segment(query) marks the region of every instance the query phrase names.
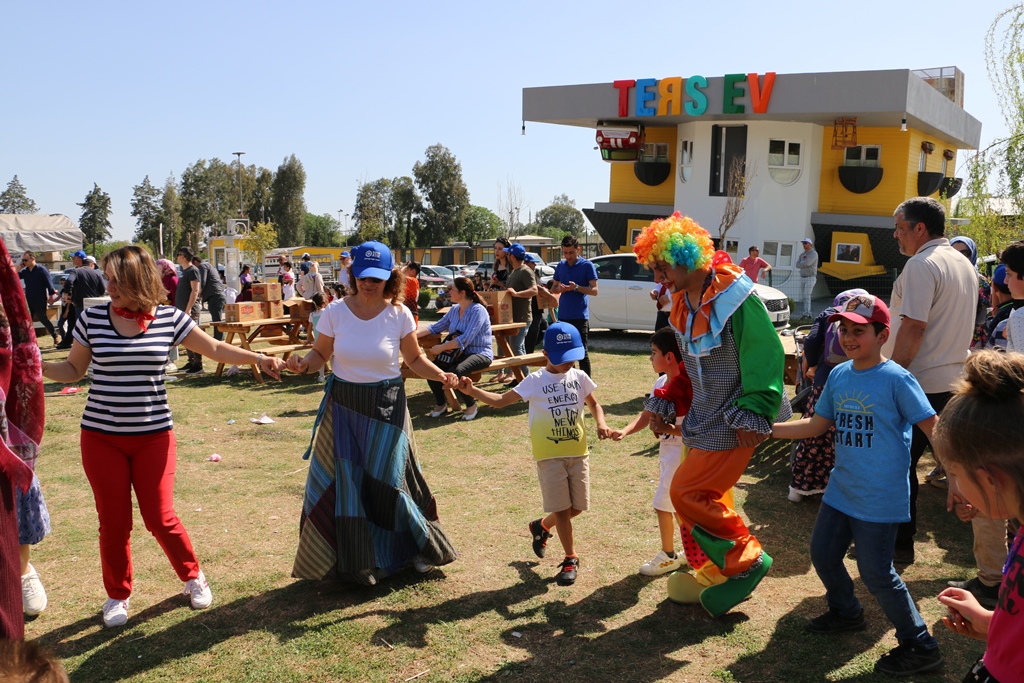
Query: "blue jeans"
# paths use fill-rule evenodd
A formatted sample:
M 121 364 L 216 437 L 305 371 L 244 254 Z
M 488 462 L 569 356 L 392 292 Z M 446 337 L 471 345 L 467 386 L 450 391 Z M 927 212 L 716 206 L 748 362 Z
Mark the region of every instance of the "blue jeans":
M 904 583 L 893 567 L 893 556 L 898 523 L 880 523 L 866 522 L 849 516 L 822 502 L 812 533 L 810 550 L 812 563 L 825 588 L 828 607 L 846 618 L 857 618 L 862 608 L 854 593 L 854 585 L 843 561 L 852 539 L 856 544 L 857 564 L 862 580 L 896 630 L 896 637 L 900 642 L 930 650 L 938 647 L 937 641 L 931 636 Z
M 509 339 L 511 349 L 514 356 L 525 355 L 525 341 L 527 333 L 529 330 L 529 325 L 528 325 L 518 330 L 517 334 Z

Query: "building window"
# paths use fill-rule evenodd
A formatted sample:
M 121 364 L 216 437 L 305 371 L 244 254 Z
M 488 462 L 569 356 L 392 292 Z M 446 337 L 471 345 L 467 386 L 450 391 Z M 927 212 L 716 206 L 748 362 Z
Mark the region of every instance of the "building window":
M 669 147 L 668 143 L 646 143 L 641 148 L 639 162 L 654 162 L 669 163 Z
M 684 183 L 688 181 L 692 175 L 693 151 L 693 141 L 685 140 L 679 141 L 679 175 L 680 181 Z
M 947 176 L 949 174 L 947 173 L 948 167 L 948 162 L 949 160 L 944 157 L 943 158 L 941 164 L 941 171 L 943 176 Z
M 880 151 L 881 147 L 876 145 L 863 145 L 847 148 L 845 152 L 844 166 L 867 167 L 872 167 L 876 168 L 880 167 Z
M 773 180 L 783 186 L 791 185 L 798 180 L 801 170 L 801 143 L 787 140 L 769 139 L 768 161 L 769 173 Z
M 745 166 L 747 131 L 747 125 L 730 126 L 712 125 L 710 180 L 709 196 L 728 196 L 731 175 L 735 172 L 745 173 Z
M 739 244 L 738 240 L 730 239 L 726 239 L 725 244 L 725 251 L 730 254 L 736 255 L 738 252 Z
M 919 172 L 923 172 L 926 171 L 927 163 L 927 153 L 922 149 L 919 156 Z

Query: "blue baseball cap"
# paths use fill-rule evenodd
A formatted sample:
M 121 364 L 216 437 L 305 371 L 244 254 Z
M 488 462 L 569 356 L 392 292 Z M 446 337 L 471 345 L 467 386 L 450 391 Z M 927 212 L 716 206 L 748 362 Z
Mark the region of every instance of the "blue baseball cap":
M 347 251 L 342 251 L 340 254 L 340 258 L 350 258 L 351 254 Z
M 520 261 L 524 260 L 526 253 L 525 247 L 517 242 L 505 248 L 506 253 L 509 254 Z
M 525 255 L 525 261 L 534 263 L 539 264 L 543 263 L 539 255 L 528 251 Z
M 1004 264 L 1000 264 L 994 271 L 992 279 L 993 284 L 1002 286 L 1006 286 L 1006 267 Z
M 549 362 L 553 365 L 558 365 L 572 361 L 578 361 L 584 358 L 586 354 L 579 331 L 569 323 L 558 322 L 548 326 L 544 339 L 544 350 L 547 354 Z
M 352 250 L 353 261 L 351 271 L 355 278 L 373 277 L 384 280 L 388 280 L 394 267 L 394 263 L 390 248 L 384 244 L 373 240 L 362 244 Z
M 87 256 L 86 252 L 80 249 L 75 251 L 71 255 L 72 258 L 80 258 L 84 260 Z

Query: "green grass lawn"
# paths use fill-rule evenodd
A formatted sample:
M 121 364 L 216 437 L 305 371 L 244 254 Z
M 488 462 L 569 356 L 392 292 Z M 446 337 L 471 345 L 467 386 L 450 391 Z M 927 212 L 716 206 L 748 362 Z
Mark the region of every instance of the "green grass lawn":
M 302 458 L 322 391 L 312 376 L 257 385 L 247 370 L 232 378 L 187 378 L 168 386 L 178 440 L 176 508 L 188 530 L 214 592 L 214 606 L 203 612 L 191 612 L 177 577 L 136 513 L 133 549 L 135 586 L 127 628 L 104 630 L 99 611 L 104 601 L 93 498 L 80 464 L 78 425 L 86 395 L 61 396 L 59 385 L 47 383 L 47 424 L 38 471 L 53 520 L 53 534 L 34 548 L 33 560 L 49 593 L 50 608 L 26 626 L 27 638 L 39 638 L 65 662 L 73 681 L 561 681 L 807 681 L 890 680 L 871 673 L 874 660 L 896 644 L 892 629 L 869 594 L 858 588 L 870 624 L 868 631 L 827 638 L 803 633 L 803 622 L 825 610 L 823 590 L 810 565 L 807 549 L 818 501 L 787 502 L 789 442 L 770 442 L 759 449 L 735 492 L 738 506 L 776 564 L 753 596 L 724 617 L 712 619 L 700 607 L 672 605 L 665 596 L 665 578 L 645 578 L 636 569 L 658 551 L 657 520 L 650 506 L 657 475 L 657 444 L 645 433 L 617 443 L 597 440 L 593 420 L 587 420 L 592 448 L 592 509 L 577 519 L 576 538 L 582 564 L 579 580 L 573 587 L 556 586 L 557 539 L 544 561 L 533 556 L 526 524 L 541 514 L 540 496 L 530 452 L 524 403 L 499 411 L 484 406 L 476 422 L 423 417 L 433 403 L 424 381 L 407 382 L 419 459 L 438 502 L 443 525 L 462 557 L 422 578 L 409 570 L 371 588 L 290 579 L 306 466 Z M 944 492 L 923 486 L 918 561 L 903 574 L 928 623 L 933 626 L 948 661 L 944 673 L 926 680 L 959 681 L 983 645 L 952 635 L 937 623 L 943 612 L 935 598 L 947 579 L 972 576 L 971 531 L 944 511 Z M 655 377 L 644 353 L 593 353 L 597 394 L 612 427 L 624 426 L 638 411 Z M 249 422 L 264 411 L 277 422 L 267 426 Z

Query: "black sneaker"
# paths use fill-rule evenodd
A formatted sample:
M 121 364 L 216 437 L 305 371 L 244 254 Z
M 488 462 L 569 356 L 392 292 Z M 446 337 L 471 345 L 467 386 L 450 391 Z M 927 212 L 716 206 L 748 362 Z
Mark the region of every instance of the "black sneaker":
M 201 364 L 197 364 L 194 366 L 188 367 L 185 371 L 185 375 L 196 375 L 204 373 L 204 369 Z
M 830 608 L 828 612 L 810 620 L 805 625 L 805 630 L 812 633 L 825 634 L 844 632 L 862 631 L 866 629 L 866 621 L 862 610 L 856 617 L 850 618 L 841 616 L 837 611 Z
M 964 581 L 948 581 L 947 585 L 951 587 L 963 589 L 973 594 L 980 604 L 987 609 L 994 609 L 998 601 L 1000 586 L 994 586 L 991 587 L 981 583 L 979 579 L 977 577 Z
M 573 585 L 577 577 L 579 563 L 579 559 L 575 557 L 570 558 L 566 557 L 560 565 L 560 571 L 556 578 L 558 585 L 565 586 Z
M 915 563 L 915 549 L 912 541 L 909 545 L 903 545 L 897 544 L 894 550 L 894 556 L 893 561 L 895 565 L 905 567 Z
M 901 644 L 880 658 L 876 663 L 874 669 L 879 672 L 895 676 L 905 676 L 937 670 L 943 665 L 943 657 L 937 648 L 928 650 L 916 645 L 905 645 Z
M 551 538 L 552 534 L 545 530 L 542 524 L 542 519 L 538 519 L 529 523 L 528 527 L 533 539 L 532 542 L 533 550 L 538 558 L 544 558 L 546 551 L 546 543 L 547 539 Z

